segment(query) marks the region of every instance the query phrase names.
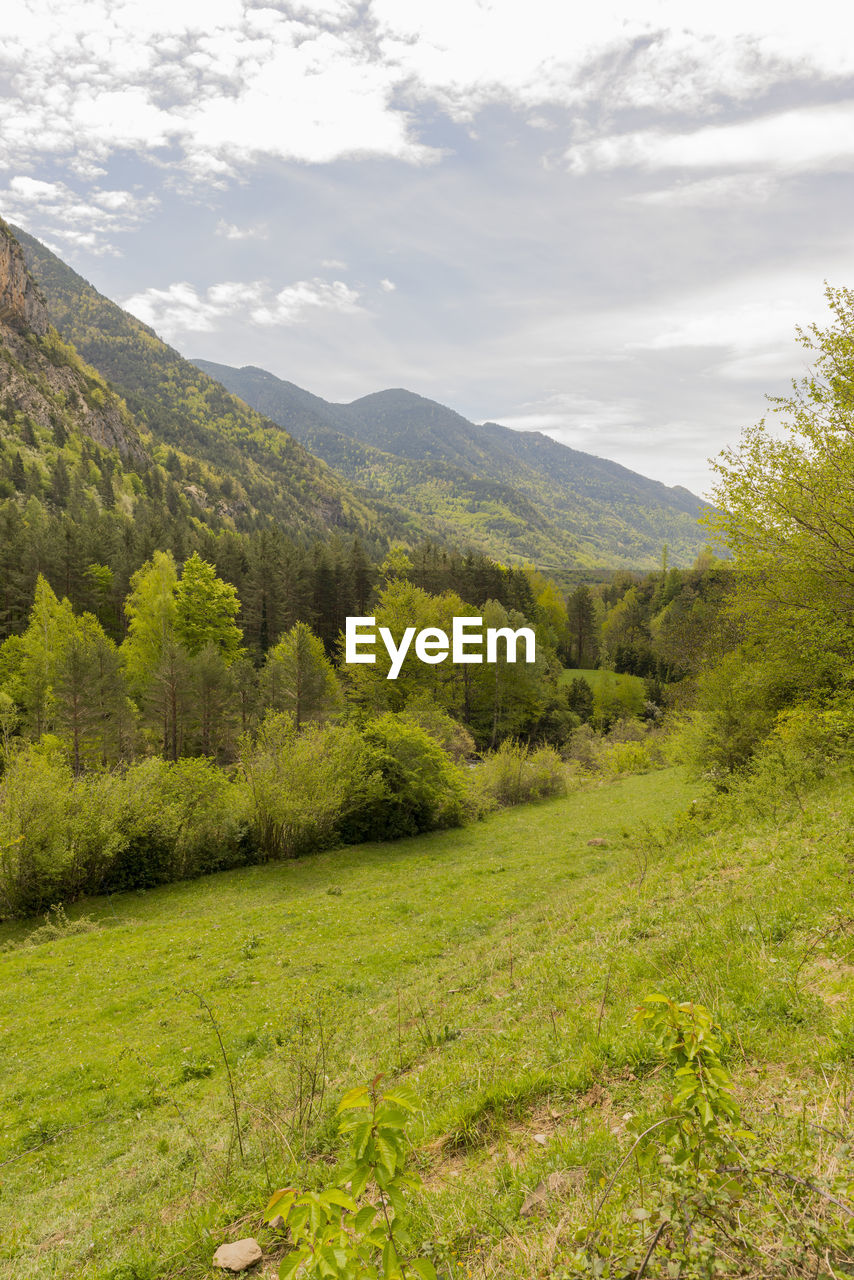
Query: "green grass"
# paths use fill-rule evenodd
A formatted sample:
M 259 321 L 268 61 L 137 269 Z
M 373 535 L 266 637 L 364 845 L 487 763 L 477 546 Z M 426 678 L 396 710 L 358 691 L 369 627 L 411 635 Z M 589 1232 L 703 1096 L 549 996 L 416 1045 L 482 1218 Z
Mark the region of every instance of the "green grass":
M 644 697 L 645 683 L 641 677 L 615 672 L 604 668 L 592 669 L 583 669 L 565 668 L 560 677 L 560 682 L 567 685 L 577 678 L 583 678 L 590 686 L 594 693 L 601 688 L 613 689 L 617 691 L 631 692 L 636 696 Z
M 265 1240 L 257 1214 L 270 1186 L 328 1178 L 335 1101 L 344 1088 L 382 1072 L 403 1073 L 424 1102 L 413 1133 L 427 1186 L 415 1219 L 419 1239 L 462 1258 L 461 1278 L 478 1258 L 488 1276 L 550 1275 L 561 1246 L 552 1228 L 562 1215 L 582 1221 L 603 1175 L 626 1148 L 624 1114 L 662 1107 L 665 1090 L 638 1030 L 626 1030 L 627 1014 L 643 995 L 659 988 L 709 1004 L 738 1037 L 740 1093 L 750 1114 L 825 1109 L 854 1057 L 854 1026 L 846 1004 L 854 990 L 850 935 L 827 927 L 844 890 L 853 808 L 850 779 L 838 779 L 804 811 L 757 815 L 737 828 L 687 820 L 664 840 L 655 826 L 682 813 L 696 792 L 678 769 L 583 788 L 562 800 L 502 812 L 475 826 L 386 845 L 365 846 L 80 905 L 100 928 L 0 954 L 0 1009 L 4 1102 L 0 1156 L 0 1274 L 11 1279 L 203 1277 L 228 1225 Z M 519 1216 L 524 1197 L 548 1172 L 566 1178 L 562 1199 L 541 1218 Z M 247 1166 L 236 1151 L 227 1077 L 202 995 L 216 1017 L 234 1073 Z M 18 944 L 35 925 L 0 930 L 0 941 Z

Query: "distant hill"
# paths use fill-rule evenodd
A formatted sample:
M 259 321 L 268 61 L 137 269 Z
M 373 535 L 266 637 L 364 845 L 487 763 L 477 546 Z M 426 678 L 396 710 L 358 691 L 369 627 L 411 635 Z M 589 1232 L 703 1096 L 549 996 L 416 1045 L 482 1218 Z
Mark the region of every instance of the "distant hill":
M 241 369 L 198 359 L 195 364 L 303 442 L 314 453 L 364 489 L 404 503 L 419 519 L 452 540 L 467 541 L 501 559 L 526 559 L 563 569 L 569 564 L 645 568 L 659 564 L 663 543 L 668 545 L 671 564 L 690 564 L 708 539 L 696 521 L 705 504 L 683 487 L 668 487 L 613 462 L 564 446 L 537 432 L 517 432 L 494 423 L 474 424 L 445 406 L 402 389 L 380 391 L 347 404 L 333 404 L 256 366 Z

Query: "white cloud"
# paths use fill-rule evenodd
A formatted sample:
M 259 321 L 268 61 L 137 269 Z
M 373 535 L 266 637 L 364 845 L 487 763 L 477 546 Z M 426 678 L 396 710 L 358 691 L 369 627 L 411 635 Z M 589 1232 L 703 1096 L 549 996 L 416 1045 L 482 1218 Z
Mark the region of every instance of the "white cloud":
M 297 325 L 313 313 L 327 312 L 348 315 L 362 313 L 358 293 L 340 281 L 327 281 L 315 278 L 309 281 L 299 281 L 275 293 L 263 282 L 221 282 L 201 292 L 189 282 L 176 282 L 164 289 L 149 288 L 126 299 L 122 305 L 138 318 L 161 334 L 171 339 L 186 333 L 212 332 L 228 319 L 264 326 Z
M 248 9 L 232 0 L 202 5 L 195 0 L 143 4 L 141 0 L 32 0 L 4 15 L 4 43 L 0 66 L 12 89 L 0 102 L 0 162 L 20 164 L 42 154 L 98 165 L 117 150 L 131 149 L 165 161 L 176 147 L 186 169 L 214 180 L 242 169 L 259 155 L 321 164 L 345 156 L 379 154 L 419 164 L 434 156 L 412 134 L 408 113 L 390 104 L 400 80 L 399 70 L 378 57 L 369 32 L 355 20 L 353 5 L 308 3 L 293 17 L 279 7 Z
M 397 286 L 393 281 L 387 278 L 383 278 L 380 282 L 380 289 L 385 292 L 390 293 L 396 291 Z
M 94 174 L 115 151 L 129 148 L 164 162 L 176 160 L 196 176 L 220 182 L 262 156 L 313 163 L 373 154 L 420 165 L 441 154 L 420 142 L 407 107 L 429 98 L 463 121 L 491 102 L 516 107 L 535 128 L 550 123 L 537 111 L 548 104 L 578 109 L 595 102 L 609 110 L 647 108 L 659 112 L 717 112 L 724 101 L 746 102 L 779 83 L 837 78 L 854 73 L 854 19 L 833 0 L 815 0 L 809 7 L 772 5 L 769 0 L 725 0 L 711 8 L 690 0 L 659 0 L 649 5 L 557 5 L 551 0 L 400 0 L 314 0 L 252 8 L 232 0 L 33 0 L 6 8 L 0 68 L 10 90 L 0 101 L 0 163 L 14 166 L 47 155 L 67 160 L 81 174 Z M 802 142 L 811 157 L 822 150 L 814 136 Z M 648 146 L 679 149 L 664 137 Z M 588 166 L 602 159 L 580 148 Z M 702 148 L 714 149 L 713 141 L 695 136 Z
M 109 235 L 134 229 L 158 204 L 157 198 L 126 190 L 91 187 L 84 197 L 62 182 L 47 182 L 24 175 L 16 175 L 10 180 L 6 189 L 0 191 L 0 207 L 6 217 L 28 226 L 34 218 L 48 236 L 97 254 L 115 253 L 116 249 Z
M 326 282 L 319 278 L 308 281 L 300 281 L 279 291 L 271 304 L 259 306 L 252 313 L 252 318 L 256 323 L 269 325 L 298 323 L 310 310 L 319 309 L 345 314 L 354 314 L 364 310 L 358 304 L 359 294 L 341 281 Z
M 689 348 L 718 348 L 741 357 L 754 356 L 762 352 L 784 353 L 790 360 L 796 327 L 822 315 L 825 309 L 820 268 L 812 271 L 805 265 L 802 270 L 752 273 L 691 294 L 662 300 L 659 304 L 626 316 L 622 335 L 624 351 L 666 351 Z
M 267 232 L 257 227 L 240 227 L 221 218 L 216 227 L 216 234 L 230 241 L 237 241 L 247 239 L 259 239 L 266 238 Z
M 631 203 L 649 206 L 685 208 L 731 208 L 737 205 L 762 204 L 768 202 L 777 189 L 777 182 L 771 177 L 739 173 L 686 182 L 680 181 L 667 188 L 629 195 L 624 198 Z
M 551 0 L 465 0 L 373 0 L 372 11 L 380 19 L 385 53 L 407 69 L 422 92 L 435 94 L 462 120 L 488 101 L 512 102 L 532 109 L 548 102 L 574 106 L 595 100 L 610 108 L 641 107 L 664 111 L 718 110 L 722 97 L 745 102 L 781 79 L 842 76 L 854 70 L 851 17 L 833 0 L 818 0 L 812 7 L 775 5 L 768 0 L 725 0 L 711 7 L 696 0 L 657 0 L 644 6 L 604 4 L 593 6 L 557 5 Z
M 670 168 L 712 168 L 767 169 L 780 172 L 849 169 L 854 163 L 854 100 L 844 103 L 791 110 L 734 124 L 707 127 L 689 132 L 671 133 L 656 129 L 606 137 L 573 147 L 567 154 L 570 170 L 580 175 L 590 171 L 635 167 L 651 170 Z

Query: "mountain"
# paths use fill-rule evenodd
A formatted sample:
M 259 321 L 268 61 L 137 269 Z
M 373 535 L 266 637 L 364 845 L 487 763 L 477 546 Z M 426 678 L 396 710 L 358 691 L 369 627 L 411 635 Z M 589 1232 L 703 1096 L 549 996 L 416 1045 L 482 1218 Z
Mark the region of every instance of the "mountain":
M 14 230 L 47 309 L 46 321 L 102 381 L 152 467 L 166 469 L 176 489 L 169 500 L 186 506 L 192 519 L 212 529 L 256 530 L 268 523 L 299 539 L 358 535 L 375 554 L 395 540 L 412 546 L 426 539 L 477 550 L 506 562 L 532 561 L 554 571 L 587 566 L 643 568 L 657 565 L 667 542 L 671 564 L 691 563 L 705 540 L 695 520 L 703 504 L 684 489 L 670 488 L 613 463 L 568 448 L 537 433 L 518 433 L 492 423 L 474 424 L 445 406 L 403 390 L 383 391 L 348 404 L 333 404 L 259 369 L 187 361 L 150 329 L 107 298 L 26 232 Z M 24 286 L 9 279 L 12 293 Z
M 121 640 L 126 622 L 122 608 L 133 574 L 158 550 L 171 551 L 179 564 L 196 551 L 237 588 L 241 604 L 240 622 L 249 651 L 261 653 L 299 618 L 310 622 L 331 648 L 349 613 L 362 612 L 376 571 L 371 559 L 382 556 L 392 540 L 424 541 L 424 534 L 410 515 L 360 495 L 279 426 L 266 419 L 187 362 L 31 238 L 24 236 L 37 282 L 11 229 L 0 219 L 0 641 L 25 629 L 40 574 L 79 611 L 92 612 L 113 639 Z M 73 336 L 97 368 L 66 338 Z
M 30 271 L 45 299 L 49 319 L 63 339 L 94 367 L 120 396 L 148 439 L 153 453 L 160 461 L 176 455 L 183 471 L 206 467 L 212 489 L 194 480 L 193 500 L 207 518 L 249 529 L 268 518 L 294 536 L 359 535 L 378 547 L 395 538 L 419 538 L 423 533 L 404 512 L 378 505 L 339 476 L 286 431 L 228 391 L 158 338 L 155 332 L 108 299 L 27 232 L 13 227 Z
M 347 404 L 331 403 L 252 365 L 239 369 L 198 359 L 195 364 L 292 434 L 344 476 L 368 490 L 405 503 L 421 523 L 430 523 L 446 538 L 466 540 L 499 559 L 530 559 L 545 567 L 566 568 L 569 564 L 645 568 L 660 564 L 662 545 L 668 543 L 670 563 L 691 563 L 707 540 L 696 521 L 706 504 L 687 490 L 648 479 L 618 464 L 562 445 L 537 432 L 517 432 L 494 423 L 475 424 L 443 405 L 402 389 L 380 391 Z
M 108 450 L 116 450 L 121 457 L 138 460 L 145 456 L 138 430 L 126 407 L 93 368 L 89 368 L 52 328 L 45 300 L 28 271 L 19 246 L 6 225 L 0 219 L 0 383 L 5 421 L 2 436 L 7 449 L 14 441 L 27 454 L 37 451 L 37 433 L 63 434 L 78 433 Z

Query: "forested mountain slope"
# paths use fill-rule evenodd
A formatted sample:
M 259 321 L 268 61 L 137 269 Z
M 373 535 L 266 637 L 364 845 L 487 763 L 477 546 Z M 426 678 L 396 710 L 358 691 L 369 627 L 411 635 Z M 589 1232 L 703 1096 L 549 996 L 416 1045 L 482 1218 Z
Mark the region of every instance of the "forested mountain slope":
M 380 544 L 392 537 L 417 537 L 421 532 L 401 512 L 378 508 L 287 433 L 227 391 L 158 338 L 151 329 L 113 303 L 25 231 L 13 227 L 32 274 L 44 295 L 51 323 L 118 392 L 156 445 L 167 445 L 193 462 L 210 464 L 226 482 L 224 492 L 213 496 L 196 484 L 195 500 L 204 508 L 223 500 L 236 526 L 251 528 L 270 516 L 290 534 L 356 533 Z
M 0 221 L 0 641 L 25 629 L 39 575 L 79 613 L 89 611 L 114 641 L 122 639 L 126 623 L 123 607 L 132 575 L 157 551 L 170 551 L 179 565 L 196 551 L 239 591 L 244 639 L 252 651 L 262 652 L 299 618 L 308 619 L 326 639 L 334 637 L 367 588 L 372 556 L 381 558 L 393 537 L 413 540 L 413 520 L 367 502 L 275 424 L 262 418 L 186 362 L 29 238 L 31 257 L 48 283 L 54 314 L 110 372 L 112 384 L 54 329 L 46 298 L 27 269 L 22 248 L 6 224 Z
M 569 563 L 640 567 L 659 563 L 662 545 L 668 543 L 672 562 L 691 563 L 705 540 L 696 519 L 705 504 L 682 487 L 670 488 L 609 461 L 566 447 L 537 432 L 522 433 L 491 423 L 476 425 L 441 404 L 401 389 L 382 391 L 347 404 L 332 404 L 266 371 L 249 366 L 239 369 L 198 359 L 195 364 L 285 428 L 342 473 L 370 490 L 405 497 L 411 510 L 502 558 L 526 557 L 563 568 Z

